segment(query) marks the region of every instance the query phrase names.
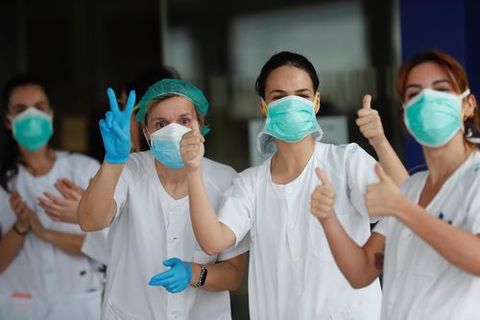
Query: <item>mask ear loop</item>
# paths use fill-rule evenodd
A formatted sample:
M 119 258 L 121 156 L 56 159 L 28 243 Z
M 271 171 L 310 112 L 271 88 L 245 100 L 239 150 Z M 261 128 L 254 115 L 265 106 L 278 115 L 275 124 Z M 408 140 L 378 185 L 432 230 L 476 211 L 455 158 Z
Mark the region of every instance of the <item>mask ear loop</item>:
M 150 149 L 152 149 L 152 146 L 149 139 L 147 137 L 145 133 L 145 129 L 149 135 L 150 137 L 151 135 L 151 134 L 148 129 L 147 126 L 142 123 L 141 124 L 142 128 L 142 132 Z
M 262 115 L 266 117 L 268 114 L 268 108 L 267 104 L 263 98 L 261 96 L 260 101 L 260 106 Z

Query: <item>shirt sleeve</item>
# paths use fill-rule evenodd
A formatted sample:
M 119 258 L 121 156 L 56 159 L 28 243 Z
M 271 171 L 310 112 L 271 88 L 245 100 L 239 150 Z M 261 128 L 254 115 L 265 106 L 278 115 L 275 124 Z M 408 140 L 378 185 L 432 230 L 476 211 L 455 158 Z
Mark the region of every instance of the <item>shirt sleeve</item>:
M 246 181 L 246 177 L 241 174 L 234 179 L 232 186 L 225 192 L 225 199 L 220 208 L 218 216 L 220 222 L 224 224 L 232 230 L 236 237 L 235 246 L 239 245 L 239 244 L 249 231 L 251 227 L 252 219 L 252 215 L 254 208 L 253 194 L 255 189 L 253 185 L 249 185 Z
M 365 217 L 368 217 L 372 223 L 376 222 L 378 218 L 369 216 L 365 203 L 364 198 L 368 184 L 379 183 L 379 180 L 375 173 L 374 167 L 377 161 L 356 144 L 353 144 L 350 150 L 347 150 L 347 179 L 350 195 L 350 201 L 359 214 Z
M 116 204 L 116 210 L 114 218 L 113 222 L 114 221 L 119 217 L 123 210 L 127 199 L 129 182 L 130 176 L 128 164 L 127 165 L 122 172 L 122 173 L 117 184 L 113 197 Z
M 389 232 L 389 228 L 391 217 L 387 217 L 380 219 L 373 229 L 372 232 L 375 232 L 380 234 L 384 236 L 385 237 L 387 237 Z
M 16 216 L 12 209 L 11 210 L 9 199 L 9 195 L 1 186 L 0 189 L 0 238 L 10 230 L 15 222 L 16 222 Z
M 223 252 L 219 254 L 217 260 L 220 261 L 224 261 L 238 256 L 250 250 L 250 235 L 248 232 L 244 237 L 238 244 L 234 245 Z
M 477 178 L 475 182 L 470 188 L 470 195 L 465 199 L 468 201 L 467 214 L 465 221 L 465 229 L 470 232 L 479 236 L 480 232 L 480 196 L 478 192 L 480 185 L 480 179 Z
M 103 264 L 107 265 L 109 260 L 108 237 L 109 227 L 99 231 L 89 232 L 86 234 L 85 239 L 81 248 L 81 251 L 86 255 L 92 259 L 97 261 Z

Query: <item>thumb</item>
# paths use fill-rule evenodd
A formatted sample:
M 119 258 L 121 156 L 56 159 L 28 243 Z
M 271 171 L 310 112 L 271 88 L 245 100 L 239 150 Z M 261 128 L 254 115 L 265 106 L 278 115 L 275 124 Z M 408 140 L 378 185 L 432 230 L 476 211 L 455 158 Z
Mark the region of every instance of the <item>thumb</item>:
M 331 184 L 324 171 L 318 167 L 315 170 L 317 176 L 324 186 L 331 187 Z
M 383 169 L 380 164 L 377 163 L 375 166 L 375 171 L 380 180 L 380 182 L 386 181 L 390 180 L 390 178 L 387 174 Z
M 163 261 L 163 265 L 167 267 L 172 267 L 176 265 L 180 260 L 177 258 L 171 258 Z
M 200 131 L 198 119 L 193 121 L 192 122 L 192 131 L 196 134 L 200 135 L 201 134 Z
M 370 94 L 366 94 L 363 98 L 363 102 L 362 100 L 363 105 L 362 108 L 365 109 L 371 109 L 371 104 L 372 96 Z

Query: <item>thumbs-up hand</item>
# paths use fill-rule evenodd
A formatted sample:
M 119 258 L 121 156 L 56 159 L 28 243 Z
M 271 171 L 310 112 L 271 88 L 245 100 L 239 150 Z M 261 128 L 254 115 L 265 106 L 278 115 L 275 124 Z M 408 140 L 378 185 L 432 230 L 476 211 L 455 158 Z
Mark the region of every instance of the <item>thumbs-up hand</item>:
M 381 145 L 387 141 L 384 132 L 381 120 L 377 110 L 371 108 L 371 104 L 372 96 L 368 94 L 363 97 L 363 105 L 361 109 L 357 111 L 357 116 L 356 123 L 360 130 L 362 134 L 369 142 L 374 148 Z
M 180 143 L 180 150 L 185 167 L 188 170 L 194 170 L 200 168 L 201 162 L 204 155 L 204 137 L 201 135 L 199 127 L 198 120 L 192 120 L 192 130 L 184 134 Z
M 385 172 L 381 166 L 377 163 L 375 166 L 375 171 L 380 180 L 379 182 L 368 186 L 365 196 L 365 203 L 370 216 L 387 216 L 394 215 L 399 203 L 401 203 L 401 199 L 403 196 L 399 188 L 392 179 Z
M 335 192 L 332 185 L 328 179 L 324 171 L 323 172 L 318 166 L 316 169 L 316 173 L 319 179 L 320 183 L 315 189 L 311 196 L 311 213 L 321 220 L 331 217 L 334 213 L 333 209 L 335 201 Z

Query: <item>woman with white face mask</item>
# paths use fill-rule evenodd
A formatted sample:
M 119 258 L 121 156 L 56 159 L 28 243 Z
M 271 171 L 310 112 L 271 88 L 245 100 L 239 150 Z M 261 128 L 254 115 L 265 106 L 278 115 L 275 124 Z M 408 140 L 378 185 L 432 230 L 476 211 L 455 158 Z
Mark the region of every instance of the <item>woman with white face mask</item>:
M 313 213 L 321 222 L 327 236 L 336 260 L 345 276 L 354 287 L 359 288 L 369 285 L 383 271 L 384 288 L 382 311 L 382 319 L 476 319 L 480 313 L 480 305 L 478 301 L 480 294 L 480 198 L 477 193 L 480 182 L 480 154 L 476 146 L 465 137 L 464 121 L 474 125 L 468 128 L 478 132 L 479 116 L 476 98 L 469 92 L 467 76 L 462 66 L 453 57 L 438 51 L 432 50 L 416 54 L 401 67 L 397 80 L 397 90 L 403 102 L 403 120 L 408 131 L 423 147 L 428 170 L 413 175 L 399 188 L 379 165 L 376 169 L 380 182 L 368 187 L 365 199 L 370 215 L 387 217 L 379 222 L 368 241 L 358 244 L 349 237 L 340 223 L 337 210 L 332 207 L 333 198 L 314 196 Z M 333 194 L 340 191 L 325 180 L 326 185 L 323 191 Z
M 374 170 L 375 160 L 355 144 L 339 146 L 321 143 L 322 131 L 317 122 L 315 115 L 320 108 L 319 80 L 311 63 L 303 56 L 289 52 L 281 52 L 271 57 L 263 67 L 256 83 L 257 92 L 260 97 L 260 109 L 266 117 L 264 128 L 258 139 L 260 152 L 270 155 L 264 163 L 240 173 L 229 190 L 217 217 L 215 207 L 208 201 L 206 185 L 202 173 L 203 140 L 198 132 L 193 131 L 186 134 L 181 143 L 181 151 L 188 173 L 191 218 L 197 240 L 207 253 L 214 254 L 240 241 L 249 233 L 251 237 L 249 275 L 249 306 L 251 319 L 378 319 L 380 314 L 381 291 L 378 280 L 362 290 L 354 290 L 340 272 L 331 254 L 323 231 L 319 223 L 310 213 L 310 201 L 312 192 L 320 186 L 322 177 L 328 176 L 339 191 L 336 207 L 349 234 L 360 244 L 370 237 L 370 221 L 363 199 L 366 186 L 376 180 Z M 357 123 L 377 152 L 381 162 L 387 166 L 400 182 L 406 178 L 406 172 L 384 135 L 377 112 L 370 108 L 370 96 L 366 96 Z
M 80 249 L 86 235 L 75 222 L 79 198 L 71 197 L 65 185 L 75 185 L 85 188 L 89 180 L 99 168 L 99 163 L 95 160 L 82 155 L 54 150 L 49 144 L 53 131 L 53 111 L 43 83 L 33 77 L 22 75 L 11 79 L 4 88 L 3 103 L 5 110 L 5 120 L 4 141 L 7 145 L 2 145 L 0 167 L 0 319 L 66 319 L 79 320 L 100 318 L 102 286 L 98 270 L 94 268 L 90 260 L 81 253 Z
M 135 100 L 134 93 L 130 93 L 124 112 L 118 109 L 116 97 L 111 88 L 107 91 L 111 108 L 100 124 L 106 155 L 101 168 L 82 197 L 78 210 L 79 221 L 84 230 L 98 230 L 109 226 L 109 256 L 105 297 L 101 319 L 231 319 L 229 295 L 228 290 L 234 290 L 239 286 L 244 266 L 244 253 L 248 246 L 242 244 L 215 255 L 207 255 L 196 242 L 191 226 L 189 214 L 189 193 L 184 165 L 179 150 L 179 141 L 185 133 L 194 130 L 205 134 L 208 130 L 203 121 L 209 107 L 203 92 L 184 80 L 165 79 L 152 85 L 140 101 L 136 118 L 142 125 L 151 150 L 130 155 L 130 120 Z M 223 193 L 230 185 L 235 173 L 232 168 L 205 158 L 202 163 L 210 201 L 217 207 L 223 200 Z

